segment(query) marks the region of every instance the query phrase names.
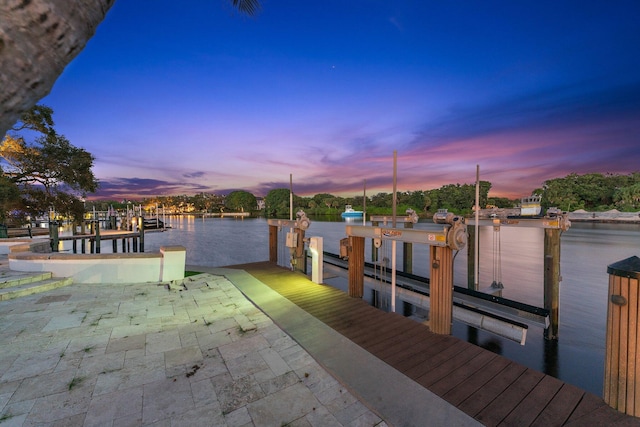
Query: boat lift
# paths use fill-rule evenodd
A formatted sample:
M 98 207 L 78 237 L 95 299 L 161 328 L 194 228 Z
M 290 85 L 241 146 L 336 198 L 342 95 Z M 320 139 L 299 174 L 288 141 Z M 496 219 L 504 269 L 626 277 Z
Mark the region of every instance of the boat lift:
M 312 258 L 312 282 L 320 284 L 323 282 L 323 238 L 316 236 L 305 238 L 305 232 L 309 227 L 311 222 L 303 210 L 299 210 L 296 214 L 296 220 L 268 219 L 269 231 L 269 258 L 270 262 L 278 263 L 278 231 L 285 227 L 289 229 L 286 235 L 285 244 L 289 249 L 290 256 L 289 261 L 292 270 L 306 272 L 306 258 L 304 248 L 306 242 L 309 246 L 309 252 Z
M 547 340 L 557 340 L 559 335 L 559 286 L 562 279 L 560 271 L 560 261 L 561 233 L 568 230 L 571 224 L 567 214 L 554 208 L 548 208 L 546 216 L 541 218 L 521 217 L 515 217 L 484 219 L 479 219 L 473 222 L 469 229 L 469 235 L 478 233 L 474 230 L 479 226 L 491 226 L 495 229 L 503 226 L 514 227 L 539 228 L 544 229 L 544 309 L 549 312 L 549 324 L 544 333 Z M 473 254 L 468 253 L 468 289 L 476 289 L 474 279 L 471 274 L 476 268 Z M 469 247 L 470 252 L 474 249 Z
M 434 222 L 444 225 L 442 232 L 387 227 L 346 225 L 346 232 L 347 236 L 346 249 L 349 265 L 348 280 L 348 294 L 353 297 L 362 298 L 364 286 L 364 244 L 365 238 L 373 239 L 374 245 L 378 247 L 385 241 L 426 244 L 431 246 L 430 255 L 431 280 L 430 285 L 430 328 L 434 333 L 443 334 L 451 334 L 451 328 L 453 305 L 453 250 L 459 250 L 465 247 L 467 242 L 466 226 L 464 222 L 464 218 L 448 212 L 440 212 L 434 216 Z M 391 309 L 395 312 L 396 285 L 395 264 L 395 250 L 392 261 Z
M 568 229 L 570 223 L 564 214 L 556 213 L 541 219 L 505 219 L 502 223 L 517 226 L 537 226 L 547 229 L 545 241 L 545 283 L 550 282 L 545 287 L 545 308 L 541 309 L 475 291 L 453 286 L 453 267 L 452 258 L 448 252 L 463 249 L 467 243 L 467 229 L 464 219 L 447 212 L 440 212 L 434 216 L 434 222 L 445 225 L 442 232 L 382 227 L 346 225 L 346 230 L 348 237 L 343 244 L 349 247 L 341 248 L 341 254 L 349 255 L 349 294 L 354 297 L 362 297 L 364 270 L 364 238 L 372 238 L 374 246 L 379 247 L 384 239 L 430 245 L 431 282 L 429 295 L 409 287 L 396 288 L 394 273 L 391 285 L 392 311 L 395 311 L 395 296 L 406 302 L 430 309 L 430 328 L 437 333 L 450 334 L 450 324 L 452 317 L 469 325 L 510 339 L 524 345 L 529 323 L 545 329 L 545 338 L 557 337 L 557 286 L 552 285 L 559 282 L 559 231 Z M 455 289 L 455 295 L 443 298 L 441 287 L 450 290 Z M 484 225 L 496 225 L 494 220 L 487 220 Z M 444 313 L 445 318 L 439 319 L 439 313 Z

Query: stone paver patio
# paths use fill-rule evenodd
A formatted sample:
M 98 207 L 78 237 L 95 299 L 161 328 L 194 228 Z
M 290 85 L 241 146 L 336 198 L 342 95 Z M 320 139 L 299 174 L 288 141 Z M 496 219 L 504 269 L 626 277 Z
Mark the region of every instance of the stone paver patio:
M 204 274 L 185 279 L 185 286 L 170 286 L 166 284 L 76 284 L 41 294 L 0 302 L 0 426 L 301 426 L 387 426 L 383 421 L 322 368 L 312 357 L 256 307 L 224 276 Z

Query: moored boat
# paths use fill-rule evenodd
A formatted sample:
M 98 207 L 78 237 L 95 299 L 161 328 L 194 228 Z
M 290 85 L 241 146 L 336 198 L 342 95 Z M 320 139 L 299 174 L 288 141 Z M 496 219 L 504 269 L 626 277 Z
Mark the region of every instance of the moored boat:
M 346 205 L 345 207 L 345 211 L 341 213 L 342 218 L 355 218 L 362 217 L 363 213 L 363 211 L 357 211 L 353 209 L 351 205 Z
M 520 216 L 539 216 L 541 213 L 541 201 L 542 195 L 535 194 L 530 196 L 521 198 L 520 210 Z

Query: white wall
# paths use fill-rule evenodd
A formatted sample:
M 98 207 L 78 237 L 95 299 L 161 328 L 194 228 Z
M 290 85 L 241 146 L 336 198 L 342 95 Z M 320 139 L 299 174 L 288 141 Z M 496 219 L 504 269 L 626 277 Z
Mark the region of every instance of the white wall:
M 15 271 L 30 272 L 52 272 L 54 277 L 73 277 L 74 283 L 137 283 L 171 281 L 183 279 L 186 259 L 186 248 L 179 246 L 165 247 L 158 253 L 97 254 L 75 254 L 57 253 L 37 254 L 29 252 L 10 253 L 8 257 L 10 269 Z

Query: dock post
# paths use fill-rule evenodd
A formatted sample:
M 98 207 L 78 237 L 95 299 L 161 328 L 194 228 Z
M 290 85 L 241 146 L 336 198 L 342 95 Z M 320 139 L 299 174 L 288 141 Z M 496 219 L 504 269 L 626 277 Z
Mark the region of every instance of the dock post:
M 55 221 L 50 221 L 49 223 L 49 227 L 51 243 L 51 248 L 53 252 L 58 252 L 59 250 L 59 236 L 58 223 Z
M 143 253 L 144 251 L 144 219 L 141 215 L 138 219 L 139 229 L 139 237 L 140 241 L 139 246 L 139 252 Z
M 95 238 L 96 250 L 96 254 L 98 254 L 101 252 L 101 248 L 100 229 L 100 222 L 96 220 L 95 225 Z
M 453 252 L 451 248 L 446 247 L 430 246 L 430 302 L 429 325 L 430 329 L 433 333 L 447 335 L 451 334 L 453 297 Z
M 376 239 L 370 239 L 372 240 L 371 249 L 371 259 L 373 263 L 376 263 L 378 260 L 379 247 L 378 249 L 373 242 Z M 374 228 L 379 226 L 379 222 L 372 219 L 371 223 Z
M 358 298 L 362 298 L 364 287 L 364 250 L 365 246 L 364 237 L 349 236 L 348 267 L 348 293 L 350 297 Z
M 544 332 L 544 338 L 548 340 L 557 340 L 559 332 L 559 288 L 561 279 L 560 270 L 560 229 L 545 229 L 544 242 L 544 308 L 550 311 L 550 325 Z
M 478 290 L 476 286 L 475 275 L 475 245 L 471 243 L 467 245 L 467 288 L 471 290 Z M 468 237 L 468 242 L 475 242 L 475 227 L 467 227 Z
M 93 254 L 95 250 L 95 239 L 93 238 L 89 238 L 90 248 L 90 254 Z M 90 223 L 90 234 L 93 234 L 95 231 L 95 223 L 96 222 L 92 221 Z
M 412 243 L 403 242 L 403 272 L 409 274 L 413 273 L 412 269 L 413 261 L 412 263 L 413 254 Z M 405 221 L 404 226 L 405 229 L 412 229 L 414 223 Z
M 640 342 L 637 335 L 637 329 L 640 320 L 638 314 L 640 270 L 640 258 L 634 256 L 607 266 L 607 271 L 609 275 L 604 375 L 603 398 L 608 405 L 623 413 L 638 417 L 640 413 Z
M 269 262 L 277 264 L 278 260 L 278 226 L 269 225 Z
M 135 253 L 139 252 L 138 251 L 138 238 L 134 235 L 132 238 L 132 251 Z M 132 232 L 134 233 L 137 231 L 138 223 L 137 218 L 133 216 L 131 223 Z
M 295 248 L 293 248 L 293 270 L 306 274 L 306 266 L 305 245 L 304 241 L 305 235 L 305 230 L 298 228 L 294 228 L 294 232 L 297 237 L 297 240 Z

